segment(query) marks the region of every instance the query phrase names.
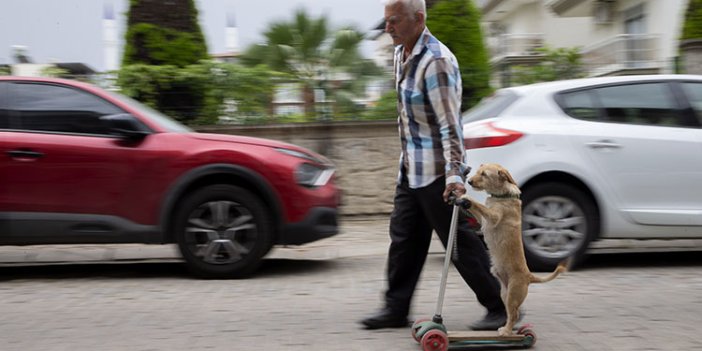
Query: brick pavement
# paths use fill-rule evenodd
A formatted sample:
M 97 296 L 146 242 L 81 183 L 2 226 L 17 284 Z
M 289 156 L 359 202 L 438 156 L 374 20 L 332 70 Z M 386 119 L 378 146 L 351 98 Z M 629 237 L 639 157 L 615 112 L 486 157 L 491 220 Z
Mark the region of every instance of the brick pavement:
M 3 351 L 62 350 L 208 350 L 212 349 L 255 350 L 421 350 L 409 335 L 409 329 L 366 331 L 359 328 L 357 321 L 379 307 L 384 286 L 385 253 L 387 249 L 387 220 L 345 221 L 341 235 L 303 247 L 275 249 L 257 277 L 246 280 L 192 280 L 177 263 L 97 266 L 70 266 L 56 270 L 43 266 L 28 268 L 7 267 L 9 262 L 28 263 L 63 259 L 72 261 L 117 260 L 132 258 L 178 258 L 172 247 L 102 246 L 23 248 L 0 247 L 0 299 L 0 338 Z M 538 339 L 535 350 L 701 350 L 702 341 L 694 330 L 702 313 L 702 279 L 699 260 L 684 264 L 590 266 L 563 276 L 545 285 L 533 285 L 525 304 L 526 322 L 534 323 Z M 449 328 L 460 328 L 480 317 L 482 310 L 454 270 L 448 281 L 444 318 Z M 441 249 L 435 241 L 414 302 L 413 317 L 432 316 L 436 301 L 442 261 Z

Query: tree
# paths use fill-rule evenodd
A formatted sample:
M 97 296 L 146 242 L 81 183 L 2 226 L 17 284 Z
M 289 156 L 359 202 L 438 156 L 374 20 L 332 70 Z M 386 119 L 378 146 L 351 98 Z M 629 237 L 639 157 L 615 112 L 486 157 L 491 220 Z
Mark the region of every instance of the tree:
M 480 22 L 480 12 L 475 6 L 472 0 L 436 0 L 427 12 L 427 28 L 453 52 L 459 63 L 461 73 L 463 93 L 462 100 L 462 110 L 467 110 L 493 91 L 490 87 L 490 67 L 488 54 L 484 44 Z
M 275 70 L 288 73 L 302 84 L 303 98 L 306 116 L 315 116 L 315 89 L 320 89 L 326 93 L 327 98 L 343 100 L 348 92 L 358 92 L 366 78 L 380 74 L 380 70 L 369 60 L 363 59 L 359 51 L 359 46 L 363 39 L 363 34 L 352 28 L 343 28 L 332 33 L 325 17 L 310 18 L 304 10 L 298 10 L 292 22 L 274 22 L 265 33 L 266 44 L 249 47 L 241 61 L 248 65 L 265 64 Z
M 171 0 L 167 1 L 147 0 L 131 0 L 128 15 L 128 23 L 123 60 L 122 64 L 172 65 L 182 67 L 196 63 L 200 60 L 208 58 L 206 44 L 198 20 L 198 12 L 194 4 L 194 0 Z
M 698 39 L 702 39 L 702 0 L 689 0 L 685 14 L 685 17 L 681 36 L 680 40 Z
M 686 11 L 679 44 L 679 48 L 681 55 L 676 72 L 684 72 L 688 74 L 702 74 L 702 0 L 689 0 Z
M 167 1 L 149 0 L 130 0 L 130 7 L 128 13 L 128 23 L 122 67 L 118 80 L 118 85 L 133 84 L 139 86 L 139 82 L 133 80 L 135 70 L 160 77 L 152 91 L 141 90 L 127 87 L 127 91 L 135 92 L 134 98 L 152 103 L 156 109 L 169 112 L 178 119 L 185 122 L 199 118 L 205 106 L 205 94 L 193 82 L 172 77 L 181 77 L 185 74 L 179 71 L 208 57 L 207 47 L 198 20 L 198 13 L 193 0 L 171 0 Z M 161 66 L 165 69 L 150 68 L 147 66 Z M 134 70 L 129 66 L 137 66 Z

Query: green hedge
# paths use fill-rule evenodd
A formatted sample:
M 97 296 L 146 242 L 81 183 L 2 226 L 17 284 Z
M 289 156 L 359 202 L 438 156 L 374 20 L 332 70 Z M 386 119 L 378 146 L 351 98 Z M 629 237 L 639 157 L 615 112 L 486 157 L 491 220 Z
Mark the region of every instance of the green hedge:
M 198 64 L 181 67 L 170 65 L 161 66 L 140 64 L 123 66 L 118 75 L 117 83 L 123 93 L 136 99 L 182 122 L 189 124 L 216 124 L 221 116 L 236 119 L 265 119 L 269 114 L 269 108 L 273 93 L 275 78 L 281 75 L 262 66 L 250 68 L 232 64 L 203 61 Z
M 702 0 L 689 0 L 688 6 L 685 14 L 685 18 L 682 31 L 681 40 L 698 39 L 702 39 Z

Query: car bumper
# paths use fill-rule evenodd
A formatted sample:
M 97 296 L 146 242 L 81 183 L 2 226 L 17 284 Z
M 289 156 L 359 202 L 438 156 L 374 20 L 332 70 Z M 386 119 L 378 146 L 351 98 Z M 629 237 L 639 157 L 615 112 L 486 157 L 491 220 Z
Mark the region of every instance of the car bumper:
M 339 231 L 338 226 L 338 211 L 336 208 L 324 207 L 316 207 L 311 209 L 306 217 L 302 221 L 295 223 L 291 223 L 284 225 L 282 232 L 277 244 L 282 245 L 300 245 L 336 235 Z

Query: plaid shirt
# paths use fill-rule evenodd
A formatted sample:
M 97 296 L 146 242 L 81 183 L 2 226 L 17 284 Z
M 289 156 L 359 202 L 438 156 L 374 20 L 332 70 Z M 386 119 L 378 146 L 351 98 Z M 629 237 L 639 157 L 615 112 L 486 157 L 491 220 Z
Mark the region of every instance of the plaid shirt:
M 418 188 L 426 186 L 442 176 L 446 175 L 446 184 L 459 182 L 463 182 L 462 175 L 465 154 L 464 150 L 460 109 L 462 86 L 457 60 L 448 48 L 440 42 L 425 27 L 408 59 L 403 61 L 403 45 L 395 47 L 394 59 L 395 82 L 398 95 L 398 123 L 402 149 L 398 179 L 398 185 L 404 170 L 411 188 Z

